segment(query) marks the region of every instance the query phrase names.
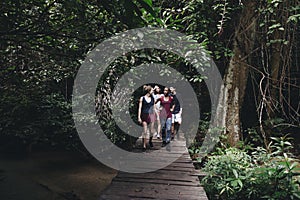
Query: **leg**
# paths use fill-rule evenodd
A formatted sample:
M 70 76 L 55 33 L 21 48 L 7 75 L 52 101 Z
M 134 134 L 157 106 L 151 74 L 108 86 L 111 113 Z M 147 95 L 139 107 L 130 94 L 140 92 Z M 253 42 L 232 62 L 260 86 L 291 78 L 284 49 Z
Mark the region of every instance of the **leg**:
M 161 138 L 161 126 L 160 117 L 160 113 L 161 112 L 157 111 L 154 113 L 156 114 L 156 118 L 155 122 L 157 123 L 157 139 Z
M 147 134 L 148 134 L 147 131 L 147 122 L 143 121 L 142 123 L 143 127 L 143 149 L 146 149 L 147 139 L 148 141 Z
M 172 114 L 172 119 L 171 132 L 171 140 L 173 140 L 175 135 L 174 124 L 175 119 L 176 115 L 174 114 Z
M 174 124 L 173 122 L 171 125 L 171 140 L 173 140 L 175 135 Z
M 171 131 L 172 119 L 170 118 L 169 117 L 166 121 L 166 142 L 169 143 L 171 139 Z
M 177 134 L 177 140 L 179 137 L 179 131 L 178 133 L 182 120 L 181 115 L 179 112 L 177 115 L 176 113 L 175 127 L 174 126 L 175 131 L 174 129 L 175 134 Z
M 152 147 L 153 147 L 152 138 L 153 140 L 153 135 L 155 130 L 154 129 L 154 122 L 151 122 L 149 126 L 150 131 L 149 129 L 150 133 L 149 146 Z
M 157 138 L 161 138 L 162 137 L 161 134 L 161 123 L 159 118 L 157 121 Z
M 165 143 L 166 145 L 166 119 L 164 117 L 160 117 L 161 129 L 162 143 L 163 143 L 162 145 L 163 147 Z
M 160 119 L 161 127 L 161 132 L 162 140 L 164 140 L 166 135 L 165 133 L 166 131 L 166 126 L 165 122 L 166 124 L 166 119 L 165 119 L 161 117 Z
M 180 125 L 178 122 L 175 122 L 174 125 L 174 136 L 177 135 L 177 140 L 179 137 L 179 133 L 178 132 Z

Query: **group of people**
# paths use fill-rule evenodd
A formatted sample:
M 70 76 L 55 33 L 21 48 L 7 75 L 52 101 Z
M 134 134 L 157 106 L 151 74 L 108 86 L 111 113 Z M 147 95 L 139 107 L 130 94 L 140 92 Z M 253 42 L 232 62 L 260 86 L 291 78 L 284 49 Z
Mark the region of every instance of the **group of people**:
M 178 138 L 178 131 L 182 121 L 182 117 L 181 116 L 182 112 L 182 108 L 179 100 L 176 94 L 176 89 L 173 87 L 164 87 L 163 94 L 160 93 L 160 87 L 156 84 L 153 89 L 150 85 L 145 85 L 144 90 L 145 94 L 139 99 L 138 116 L 138 122 L 142 124 L 143 128 L 143 132 L 142 136 L 143 142 L 143 150 L 146 150 L 148 143 L 150 147 L 154 147 L 152 141 L 154 136 L 158 139 L 162 138 L 162 148 L 171 142 L 170 141 L 174 138 L 176 134 Z

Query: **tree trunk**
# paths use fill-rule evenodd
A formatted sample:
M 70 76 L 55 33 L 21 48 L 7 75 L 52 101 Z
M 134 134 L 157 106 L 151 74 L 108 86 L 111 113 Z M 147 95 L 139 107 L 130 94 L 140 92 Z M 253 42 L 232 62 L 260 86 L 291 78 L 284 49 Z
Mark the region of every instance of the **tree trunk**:
M 230 61 L 229 65 L 225 73 L 224 78 L 224 87 L 221 89 L 219 101 L 217 108 L 216 119 L 216 126 L 219 127 L 224 128 L 224 133 L 227 134 L 228 142 L 231 146 L 235 146 L 238 141 L 240 140 L 241 130 L 240 118 L 241 114 L 241 109 L 243 102 L 248 75 L 249 70 L 250 56 L 252 52 L 255 40 L 256 20 L 256 15 L 255 11 L 257 7 L 257 1 L 248 0 L 243 2 L 243 9 L 240 16 L 240 20 L 236 27 L 235 32 L 233 51 L 234 54 Z

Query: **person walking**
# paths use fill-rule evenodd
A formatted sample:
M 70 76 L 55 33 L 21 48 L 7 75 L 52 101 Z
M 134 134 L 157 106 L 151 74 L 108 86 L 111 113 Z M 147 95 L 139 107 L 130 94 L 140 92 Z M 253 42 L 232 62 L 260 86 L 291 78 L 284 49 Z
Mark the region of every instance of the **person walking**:
M 170 91 L 168 87 L 165 87 L 163 92 L 163 96 L 156 100 L 155 103 L 156 105 L 160 100 L 160 103 L 162 107 L 162 109 L 160 113 L 160 120 L 162 127 L 162 140 L 163 138 L 162 147 L 163 147 L 170 143 L 171 137 L 171 129 L 172 117 L 172 113 L 174 108 L 174 104 L 172 107 L 172 102 L 173 98 L 170 95 Z
M 138 116 L 138 122 L 142 124 L 143 128 L 143 132 L 142 136 L 143 140 L 143 151 L 145 151 L 147 146 L 148 138 L 149 140 L 149 146 L 152 147 L 153 147 L 152 138 L 154 128 L 154 124 L 153 123 L 155 119 L 154 106 L 154 99 L 152 95 L 153 91 L 153 89 L 151 86 L 147 85 L 148 86 L 144 86 L 144 90 L 146 94 L 139 99 Z M 148 125 L 150 130 L 148 132 Z M 150 133 L 150 138 L 149 136 Z
M 172 87 L 170 87 L 171 96 L 173 97 L 173 101 L 174 107 L 172 114 L 172 124 L 171 129 L 172 135 L 171 139 L 174 139 L 175 135 L 177 135 L 177 140 L 179 137 L 178 131 L 182 122 L 182 104 L 181 104 L 179 99 L 177 96 L 176 92 L 176 88 Z
M 157 125 L 156 132 L 153 137 L 157 137 L 155 138 L 160 139 L 161 137 L 161 128 L 160 117 L 160 113 L 162 108 L 160 102 L 160 101 L 156 103 L 158 104 L 155 104 L 154 108 L 156 116 L 156 119 L 154 123 L 154 126 Z M 160 89 L 161 90 L 159 86 L 157 85 L 154 86 L 154 91 L 153 96 L 155 101 L 163 96 L 164 95 L 160 93 Z

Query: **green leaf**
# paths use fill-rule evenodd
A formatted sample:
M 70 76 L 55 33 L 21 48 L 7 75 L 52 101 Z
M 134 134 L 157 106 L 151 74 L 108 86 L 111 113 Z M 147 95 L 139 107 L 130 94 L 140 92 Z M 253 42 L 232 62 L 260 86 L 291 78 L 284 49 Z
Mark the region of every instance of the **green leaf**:
M 223 188 L 220 193 L 221 196 L 225 191 L 226 188 Z
M 149 5 L 151 8 L 152 6 L 152 0 L 142 0 Z
M 149 4 L 145 1 L 147 0 L 138 0 L 138 1 L 146 11 L 150 13 L 153 17 L 157 18 L 156 13 L 152 7 L 153 6 Z
M 280 23 L 276 23 L 278 24 L 274 24 L 269 27 L 269 30 L 278 28 L 282 28 Z
M 235 178 L 238 178 L 238 172 L 234 169 L 232 169 L 233 175 L 234 173 Z
M 297 15 L 293 15 L 289 17 L 287 22 L 293 22 L 297 23 L 300 18 L 300 14 L 295 14 Z
M 237 182 L 241 188 L 243 188 L 243 184 L 241 180 L 239 179 L 237 179 Z
M 289 167 L 290 170 L 294 170 L 295 168 L 298 164 L 297 162 L 293 162 Z
M 286 141 L 283 143 L 290 146 L 292 146 L 292 144 L 290 142 Z
M 230 183 L 232 187 L 236 187 L 238 184 L 237 180 L 233 180 L 235 181 L 231 181 L 231 183 Z

